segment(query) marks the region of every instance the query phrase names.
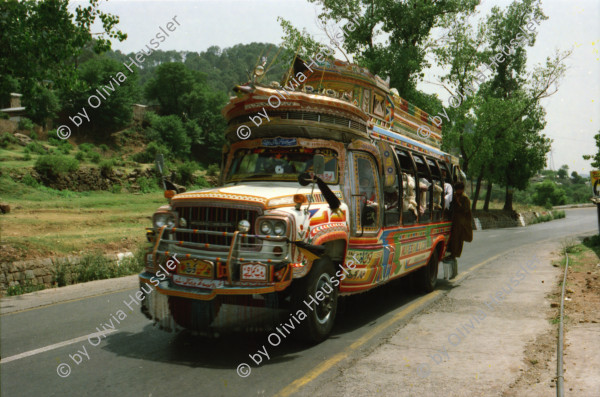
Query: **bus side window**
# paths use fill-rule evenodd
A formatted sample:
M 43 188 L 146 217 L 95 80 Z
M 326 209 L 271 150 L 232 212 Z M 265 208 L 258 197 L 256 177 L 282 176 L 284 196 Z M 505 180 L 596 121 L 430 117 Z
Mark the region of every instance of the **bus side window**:
M 436 221 L 441 220 L 442 216 L 443 204 L 443 194 L 444 190 L 443 186 L 442 177 L 440 169 L 436 160 L 428 157 L 427 156 L 426 160 L 430 170 L 433 184 L 432 188 L 433 200 L 433 220 Z
M 433 185 L 428 167 L 424 159 L 421 155 L 413 154 L 412 156 L 415 162 L 417 168 L 418 184 L 418 200 L 417 200 L 419 207 L 419 222 L 427 222 L 431 221 L 432 215 L 432 197 Z
M 352 186 L 355 218 L 354 223 L 356 226 L 355 232 L 360 234 L 370 232 L 378 232 L 380 225 L 380 209 L 382 205 L 379 176 L 377 166 L 373 157 L 365 152 L 353 151 L 352 154 L 354 166 L 353 173 L 354 180 Z
M 399 224 L 400 218 L 400 190 L 397 166 L 396 161 L 394 161 L 393 169 L 395 176 L 394 183 L 390 186 L 384 186 L 384 209 L 385 213 L 384 220 L 384 226 L 395 226 Z
M 443 195 L 443 207 L 444 205 L 443 214 L 443 219 L 448 220 L 450 219 L 450 205 L 452 200 L 453 192 L 453 183 L 451 169 L 451 165 L 443 162 L 439 162 L 439 165 L 442 172 L 443 186 L 444 190 Z
M 415 173 L 413 161 L 407 151 L 401 150 L 397 150 L 397 154 L 400 167 L 400 181 L 399 179 L 402 195 L 402 221 L 403 225 L 407 225 L 414 224 L 418 217 Z

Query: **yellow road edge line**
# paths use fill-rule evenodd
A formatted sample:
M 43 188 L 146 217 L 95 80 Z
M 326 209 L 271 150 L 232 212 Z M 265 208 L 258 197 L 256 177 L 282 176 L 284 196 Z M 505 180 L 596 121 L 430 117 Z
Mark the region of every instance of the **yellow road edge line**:
M 419 306 L 435 298 L 443 292 L 438 290 L 420 298 L 386 321 L 375 328 L 368 332 L 348 347 L 344 352 L 338 353 L 315 368 L 302 377 L 296 380 L 277 393 L 275 396 L 280 397 L 286 397 L 297 391 L 299 388 L 313 380 L 317 377 L 348 356 L 351 352 L 364 344 L 384 329 L 388 327 L 412 312 Z
M 420 298 L 380 325 L 368 332 L 348 347 L 345 351 L 338 353 L 300 378 L 299 378 L 278 392 L 274 397 L 287 397 L 299 390 L 303 386 L 310 382 L 328 370 L 333 366 L 348 356 L 351 352 L 364 344 L 378 334 L 384 329 L 390 326 L 408 315 L 422 305 L 445 293 L 441 290 L 437 290 L 429 294 Z M 456 283 L 463 281 L 469 273 L 479 268 L 505 254 L 505 252 L 494 256 L 472 267 L 462 274 L 461 278 L 454 281 Z

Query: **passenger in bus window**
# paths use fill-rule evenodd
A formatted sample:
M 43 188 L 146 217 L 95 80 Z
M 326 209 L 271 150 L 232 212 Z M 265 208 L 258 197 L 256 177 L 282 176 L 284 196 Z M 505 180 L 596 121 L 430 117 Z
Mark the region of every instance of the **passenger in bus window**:
M 405 173 L 402 174 L 403 182 L 403 212 L 412 211 L 415 217 L 417 216 L 417 208 L 415 187 L 415 181 L 413 177 Z
M 437 210 L 441 210 L 442 208 L 441 204 L 443 188 L 440 186 L 440 182 L 436 180 L 435 182 L 434 180 L 433 193 L 434 209 Z
M 456 258 L 461 256 L 464 241 L 471 242 L 473 238 L 472 224 L 471 205 L 469 198 L 464 193 L 464 183 L 459 182 L 454 185 L 454 195 L 451 210 L 452 213 L 451 218 L 452 224 L 450 237 L 448 247 L 450 254 L 444 261 L 446 263 L 452 263 L 451 279 L 455 278 L 458 272 Z
M 428 208 L 429 202 L 429 200 L 427 200 L 427 193 L 431 184 L 428 180 L 424 178 L 420 178 L 419 181 L 419 185 L 421 196 L 421 203 L 419 209 L 420 214 L 423 215 Z
M 452 201 L 453 191 L 451 183 L 447 183 L 446 172 L 446 170 L 442 169 L 441 171 L 442 177 L 444 184 L 444 196 L 445 202 L 444 207 L 447 211 L 448 210 L 450 209 L 450 205 Z

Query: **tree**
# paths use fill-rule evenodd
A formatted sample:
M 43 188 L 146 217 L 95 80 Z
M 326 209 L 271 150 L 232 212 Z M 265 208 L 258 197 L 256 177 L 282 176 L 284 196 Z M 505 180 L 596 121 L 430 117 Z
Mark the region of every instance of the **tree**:
M 574 184 L 584 184 L 585 182 L 585 178 L 581 177 L 576 171 L 573 171 L 571 174 L 571 182 Z
M 89 0 L 89 6 L 77 6 L 74 16 L 68 11 L 68 0 L 47 0 L 41 1 L 27 0 L 0 2 L 0 87 L 6 85 L 9 79 L 17 80 L 20 90 L 24 95 L 24 105 L 33 110 L 32 118 L 41 123 L 46 117 L 51 117 L 55 111 L 55 99 L 47 90 L 54 89 L 69 92 L 78 84 L 76 72 L 78 57 L 85 48 L 92 48 L 97 54 L 110 49 L 112 39 L 123 41 L 127 36 L 116 28 L 120 18 L 98 10 L 100 0 Z M 92 32 L 92 26 L 97 19 L 100 20 L 101 32 Z
M 545 181 L 536 185 L 535 186 L 535 192 L 533 196 L 533 201 L 536 205 L 545 206 L 563 205 L 567 203 L 567 198 L 564 190 L 551 181 Z
M 596 142 L 596 146 L 598 150 L 598 152 L 594 155 L 583 155 L 583 159 L 588 160 L 592 160 L 591 164 L 593 168 L 600 169 L 600 130 L 599 133 L 594 136 L 594 138 Z
M 189 142 L 180 144 L 187 145 L 186 156 L 191 152 L 198 160 L 206 163 L 219 162 L 221 155 L 221 148 L 225 142 L 224 133 L 226 123 L 220 112 L 223 106 L 227 103 L 228 97 L 222 92 L 217 92 L 208 87 L 203 73 L 188 69 L 183 63 L 166 63 L 159 66 L 156 70 L 156 75 L 148 83 L 145 88 L 147 99 L 159 101 L 161 114 L 178 116 L 182 124 L 177 133 L 178 139 L 182 139 L 179 135 L 183 130 Z M 168 146 L 169 144 L 163 136 L 164 143 Z M 168 123 L 175 123 L 172 119 Z
M 161 65 L 156 69 L 155 76 L 145 85 L 145 95 L 147 99 L 157 101 L 160 105 L 160 112 L 165 115 L 174 115 L 183 116 L 185 109 L 182 98 L 193 90 L 195 84 L 202 82 L 203 78 L 201 73 L 188 69 L 183 63 L 166 63 Z
M 192 154 L 200 161 L 207 163 L 212 163 L 219 162 L 221 157 L 221 149 L 225 141 L 225 137 L 224 132 L 227 125 L 224 118 L 221 114 L 221 109 L 227 103 L 228 97 L 222 92 L 213 91 L 203 84 L 195 84 L 191 92 L 183 95 L 182 100 L 186 115 L 189 118 L 196 124 L 195 135 L 191 136 L 192 140 Z
M 194 125 L 185 125 L 180 118 L 174 115 L 163 116 L 159 116 L 153 113 L 148 113 L 146 117 L 150 125 L 146 131 L 146 135 L 149 139 L 165 146 L 169 149 L 169 158 L 186 159 L 189 157 L 191 140 L 187 130 L 191 127 L 193 129 Z
M 443 122 L 443 148 L 448 151 L 458 150 L 462 159 L 462 170 L 477 178 L 476 188 L 472 200 L 472 210 L 476 209 L 482 182 L 491 165 L 488 158 L 491 153 L 491 141 L 486 137 L 482 128 L 478 127 L 475 109 L 482 104 L 482 96 L 480 92 L 470 92 L 466 89 L 476 84 L 477 70 L 482 62 L 484 54 L 481 48 L 484 42 L 486 25 L 481 24 L 474 30 L 464 28 L 471 25 L 470 12 L 456 16 L 442 18 L 442 26 L 447 29 L 447 44 L 433 49 L 439 63 L 448 67 L 448 73 L 441 77 L 442 85 L 454 98 L 462 98 L 459 105 L 443 110 L 449 116 Z M 486 203 L 484 207 L 486 211 L 491 191 L 492 185 L 489 183 Z M 472 156 L 471 153 L 477 153 L 479 156 Z M 448 88 L 446 84 L 450 85 L 456 88 Z M 462 96 L 458 94 L 467 92 Z
M 430 65 L 426 59 L 431 43 L 428 39 L 432 30 L 440 25 L 444 16 L 456 17 L 466 12 L 471 12 L 479 4 L 479 0 L 455 0 L 433 1 L 413 0 L 397 1 L 349 0 L 308 0 L 323 6 L 323 12 L 318 16 L 324 24 L 331 22 L 338 24 L 343 20 L 352 21 L 356 26 L 353 31 L 349 31 L 342 45 L 347 53 L 355 54 L 354 60 L 362 66 L 366 67 L 374 74 L 390 77 L 390 86 L 397 88 L 401 96 L 426 110 L 432 97 L 420 94 L 416 87 L 418 80 L 423 78 L 423 70 Z M 384 43 L 377 43 L 382 36 L 386 37 Z
M 469 75 L 465 73 L 465 89 L 469 92 L 477 90 L 476 99 L 466 105 L 473 104 L 473 109 L 462 109 L 464 114 L 475 114 L 476 124 L 475 139 L 471 140 L 459 133 L 458 145 L 465 163 L 479 173 L 478 182 L 484 176 L 491 182 L 499 183 L 506 188 L 504 210 L 512 210 L 513 188 L 522 189 L 526 187 L 529 179 L 545 166 L 545 155 L 550 149 L 550 140 L 540 133 L 545 125 L 545 112 L 540 104 L 540 100 L 555 93 L 558 82 L 565 72 L 564 60 L 571 54 L 558 52 L 553 58 L 548 58 L 545 67 L 537 66 L 531 73 L 526 70 L 526 44 L 531 46 L 535 43 L 536 33 L 521 34 L 528 24 L 527 19 L 541 20 L 546 19 L 539 5 L 531 0 L 514 1 L 506 10 L 494 7 L 484 26 L 477 28 L 485 33 L 486 46 L 482 53 L 485 59 L 495 58 L 496 64 L 491 64 L 492 75 L 478 87 L 469 86 Z M 469 51 L 457 52 L 464 58 L 471 53 L 471 59 L 478 59 L 471 46 L 464 46 Z M 520 37 L 522 41 L 507 49 L 506 43 L 514 43 L 514 39 Z M 458 85 L 463 82 L 456 78 Z M 463 127 L 459 123 L 458 132 Z
M 568 169 L 569 169 L 568 165 L 565 165 L 561 166 L 557 173 L 558 178 L 564 180 L 566 180 L 568 177 Z
M 137 82 L 137 70 L 125 77 L 123 64 L 104 56 L 97 56 L 80 65 L 77 71 L 78 79 L 82 84 L 72 95 L 67 108 L 70 114 L 76 114 L 84 108 L 89 120 L 81 120 L 84 128 L 88 127 L 96 132 L 108 135 L 112 132 L 127 125 L 131 120 L 133 113 L 132 105 L 139 99 L 139 88 Z M 94 94 L 102 100 L 101 105 L 95 109 L 90 106 L 88 100 Z M 100 98 L 97 89 L 106 99 Z

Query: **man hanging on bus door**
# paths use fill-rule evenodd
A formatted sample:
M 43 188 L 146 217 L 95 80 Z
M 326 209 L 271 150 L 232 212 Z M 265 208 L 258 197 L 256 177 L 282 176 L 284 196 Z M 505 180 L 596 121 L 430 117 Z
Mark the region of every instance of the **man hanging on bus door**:
M 461 256 L 464 241 L 471 242 L 473 238 L 472 224 L 471 205 L 470 201 L 464 192 L 464 182 L 457 182 L 454 187 L 454 196 L 451 205 L 451 219 L 452 225 L 448 248 L 450 255 L 443 262 L 452 264 L 451 280 L 458 275 L 457 258 Z

